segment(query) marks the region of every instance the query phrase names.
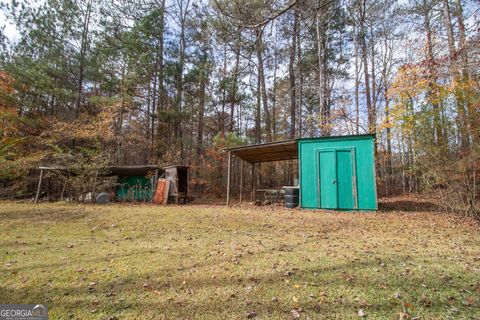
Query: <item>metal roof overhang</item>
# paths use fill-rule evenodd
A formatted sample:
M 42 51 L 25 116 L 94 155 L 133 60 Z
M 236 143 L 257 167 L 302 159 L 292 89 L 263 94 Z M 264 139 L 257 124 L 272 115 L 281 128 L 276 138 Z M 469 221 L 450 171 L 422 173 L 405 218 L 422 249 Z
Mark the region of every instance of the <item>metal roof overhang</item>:
M 102 176 L 113 176 L 117 175 L 122 176 L 144 176 L 151 172 L 158 170 L 162 173 L 164 171 L 162 167 L 155 165 L 118 165 L 116 166 L 109 166 L 105 167 L 100 174 Z M 40 166 L 39 169 L 42 170 L 51 170 L 62 171 L 69 174 L 76 175 L 75 171 L 67 167 L 63 166 L 56 166 L 50 167 L 44 166 Z
M 298 159 L 298 141 L 294 139 L 290 140 L 286 140 L 275 142 L 243 146 L 223 149 L 224 150 L 241 159 L 250 163 L 266 162 L 288 160 Z
M 107 166 L 106 169 L 105 175 L 112 175 L 112 176 L 116 175 L 127 176 L 144 176 L 151 172 L 158 171 L 162 172 L 164 171 L 160 166 L 154 165 L 121 165 L 119 166 Z

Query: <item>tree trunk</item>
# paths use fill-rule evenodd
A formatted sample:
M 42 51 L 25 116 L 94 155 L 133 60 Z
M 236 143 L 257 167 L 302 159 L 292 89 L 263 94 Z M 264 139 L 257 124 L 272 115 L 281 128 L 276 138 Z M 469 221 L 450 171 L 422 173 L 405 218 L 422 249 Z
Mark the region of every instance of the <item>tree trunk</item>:
M 300 139 L 302 136 L 302 116 L 303 94 L 303 83 L 302 60 L 301 39 L 300 35 L 301 25 L 301 19 L 300 12 L 297 12 L 298 16 L 298 23 L 296 40 L 297 44 L 297 70 L 299 81 L 298 107 L 298 133 L 297 135 Z
M 233 81 L 231 90 L 230 105 L 230 118 L 229 131 L 232 132 L 234 131 L 234 117 L 235 107 L 236 101 L 238 76 L 240 63 L 240 45 L 237 45 L 235 49 L 235 65 L 233 73 Z
M 183 142 L 182 135 L 182 124 L 181 113 L 183 108 L 182 104 L 183 102 L 183 90 L 184 92 L 183 76 L 185 61 L 186 40 L 185 39 L 185 21 L 186 20 L 182 19 L 181 26 L 181 30 L 179 40 L 179 57 L 177 73 L 177 92 L 176 101 L 175 108 L 176 106 L 175 115 L 175 134 L 180 144 L 181 151 L 183 152 L 183 148 L 182 143 Z
M 204 123 L 205 101 L 206 87 L 208 80 L 207 70 L 203 70 L 201 77 L 200 83 L 199 98 L 198 123 L 197 130 L 197 148 L 196 152 L 197 160 L 197 164 L 201 163 L 200 162 L 201 156 L 203 152 L 203 145 Z M 205 66 L 207 62 L 205 62 L 204 65 Z
M 263 47 L 262 34 L 261 30 L 257 27 L 256 32 L 257 40 L 256 45 L 256 49 L 258 64 L 258 76 L 260 84 L 262 101 L 264 112 L 265 126 L 267 137 L 267 141 L 272 141 L 271 125 L 270 118 L 270 113 L 268 107 L 268 100 L 264 73 L 263 56 L 263 52 L 264 48 Z
M 456 0 L 456 6 L 454 14 L 457 19 L 458 24 L 459 40 L 459 48 L 458 48 L 461 59 L 461 65 L 462 81 L 464 82 L 469 79 L 468 62 L 466 43 L 465 27 L 463 15 L 463 10 L 461 0 Z M 465 116 L 466 120 L 466 126 L 471 140 L 470 146 L 476 141 L 480 140 L 480 131 L 479 127 L 480 123 L 480 111 L 471 102 L 469 98 L 465 96 L 465 106 L 466 112 Z M 477 135 L 473 134 L 473 132 L 477 132 Z
M 362 54 L 362 60 L 364 71 L 365 92 L 368 120 L 368 132 L 374 134 L 376 131 L 376 126 L 374 122 L 373 111 L 371 96 L 370 79 L 369 75 L 368 60 L 368 52 L 366 38 L 366 28 L 365 24 L 366 12 L 365 2 L 364 1 L 361 9 L 360 24 L 360 33 L 359 38 Z
M 225 136 L 226 126 L 225 121 L 228 119 L 225 119 L 226 106 L 227 100 L 227 78 L 228 80 L 227 71 L 227 43 L 225 42 L 223 46 L 223 68 L 222 73 L 223 79 L 223 83 L 221 87 L 222 93 L 222 97 L 221 102 L 222 106 L 221 111 L 221 118 L 220 116 L 221 122 L 221 134 L 223 138 Z
M 383 93 L 383 97 L 385 101 L 385 107 L 386 129 L 387 157 L 387 184 L 389 184 L 391 180 L 393 174 L 392 157 L 391 124 L 390 117 L 390 99 L 388 95 L 389 84 L 388 81 L 388 77 L 391 71 L 392 63 L 391 65 L 392 58 L 393 48 L 388 45 L 388 38 L 389 37 L 385 36 L 384 41 L 384 52 L 382 73 Z
M 387 89 L 385 86 L 385 108 L 386 124 L 387 126 L 386 131 L 387 153 L 387 171 L 389 175 L 392 175 L 393 171 L 392 162 L 392 149 L 390 121 L 390 110 L 389 99 L 387 96 Z
M 158 82 L 154 85 L 154 89 L 158 84 L 157 96 L 158 94 L 157 101 L 156 109 L 157 123 L 157 137 L 156 142 L 157 146 L 162 145 L 165 141 L 165 137 L 169 137 L 170 135 L 163 135 L 162 121 L 160 121 L 160 115 L 162 111 L 166 109 L 166 104 L 164 82 L 164 35 L 165 13 L 165 0 L 161 0 L 160 7 L 161 14 L 160 17 L 160 29 L 158 32 L 158 50 L 157 54 L 158 66 L 158 74 L 155 81 Z M 154 135 L 155 119 L 154 115 L 152 114 L 152 140 Z M 152 112 L 153 114 L 153 106 L 152 108 Z M 159 151 L 162 148 L 158 148 Z
M 450 64 L 453 65 L 455 58 L 455 46 L 453 32 L 452 24 L 451 20 L 450 11 L 449 0 L 442 0 L 443 2 L 443 16 L 445 25 L 447 32 L 447 38 L 448 42 L 449 54 Z
M 275 37 L 274 54 L 274 61 L 273 80 L 272 99 L 271 97 L 272 103 L 272 115 L 271 120 L 272 128 L 273 140 L 275 140 L 277 131 L 277 101 L 276 97 L 277 91 L 277 75 L 278 63 L 277 36 Z
M 296 86 L 295 71 L 294 66 L 295 68 L 295 64 L 296 46 L 297 48 L 296 40 L 298 25 L 298 10 L 295 10 L 294 15 L 293 27 L 292 34 L 292 42 L 290 47 L 289 68 L 290 92 L 289 90 L 290 96 L 290 129 L 289 136 L 291 139 L 295 138 L 295 134 L 296 134 L 295 130 L 296 118 Z
M 377 100 L 378 96 L 377 92 L 376 73 L 376 61 L 375 42 L 373 38 L 374 37 L 373 30 L 371 32 L 371 36 L 372 38 L 370 42 L 371 44 L 371 52 L 370 56 L 371 60 L 371 85 L 372 107 L 372 122 L 375 128 L 375 132 L 376 134 L 377 110 Z
M 464 151 L 468 149 L 469 143 L 468 133 L 466 131 L 467 124 L 466 123 L 466 119 L 465 98 L 464 100 L 463 90 L 458 88 L 460 80 L 460 74 L 458 67 L 454 38 L 452 23 L 451 18 L 449 0 L 443 0 L 443 14 L 445 26 L 447 30 L 447 36 L 449 52 L 450 73 L 455 87 L 454 93 L 457 107 L 457 119 L 456 119 L 460 144 L 460 150 Z
M 175 102 L 175 114 L 174 127 L 175 137 L 178 143 L 180 151 L 180 158 L 183 162 L 185 158 L 184 154 L 183 141 L 183 127 L 182 123 L 183 121 L 182 117 L 183 105 L 184 83 L 183 75 L 185 66 L 186 38 L 185 31 L 186 33 L 186 25 L 188 10 L 190 4 L 190 0 L 185 1 L 181 0 L 178 1 L 179 7 L 179 20 L 180 24 L 179 47 L 179 57 L 177 69 L 177 76 L 176 86 L 177 92 Z
M 260 78 L 261 77 L 257 76 L 257 96 L 255 118 L 255 143 L 260 143 L 261 141 L 261 89 Z
M 424 26 L 426 34 L 426 50 L 427 60 L 429 75 L 428 74 L 429 82 L 428 84 L 429 88 L 429 92 L 428 94 L 430 102 L 432 105 L 433 112 L 434 132 L 434 143 L 442 149 L 444 149 L 445 145 L 445 139 L 443 133 L 441 122 L 441 114 L 440 107 L 437 101 L 437 97 L 438 95 L 437 90 L 435 87 L 436 78 L 434 64 L 433 48 L 431 31 L 430 18 L 430 10 L 428 6 L 427 0 L 423 0 L 423 6 Z
M 147 96 L 146 102 L 147 108 L 146 114 L 145 133 L 145 137 L 148 145 L 145 149 L 145 160 L 147 164 L 150 156 L 152 141 L 150 136 L 150 132 L 151 106 L 151 97 L 152 93 L 151 86 L 150 82 L 148 83 Z
M 467 60 L 466 42 L 465 28 L 463 16 L 463 10 L 462 5 L 460 0 L 456 0 L 456 9 L 454 13 L 456 18 L 457 18 L 459 35 L 459 52 L 461 57 L 462 63 L 462 72 L 464 77 L 468 77 Z
M 322 135 L 328 135 L 328 129 L 327 127 L 329 122 L 325 94 L 326 96 L 325 87 L 326 78 L 325 71 L 325 58 L 326 38 L 326 34 L 324 16 L 324 11 L 318 10 L 316 18 L 317 56 L 318 62 L 318 91 L 319 109 L 321 117 L 321 131 Z
M 355 94 L 355 131 L 358 136 L 359 133 L 359 94 L 360 78 L 359 57 L 359 52 L 358 37 L 356 25 L 354 25 L 354 55 L 355 77 Z
M 80 50 L 78 79 L 77 92 L 75 102 L 75 111 L 78 118 L 80 110 L 82 94 L 83 90 L 84 72 L 86 60 L 86 55 L 89 43 L 89 31 L 91 15 L 92 7 L 92 0 L 88 0 L 86 8 L 86 11 L 83 23 L 81 42 Z

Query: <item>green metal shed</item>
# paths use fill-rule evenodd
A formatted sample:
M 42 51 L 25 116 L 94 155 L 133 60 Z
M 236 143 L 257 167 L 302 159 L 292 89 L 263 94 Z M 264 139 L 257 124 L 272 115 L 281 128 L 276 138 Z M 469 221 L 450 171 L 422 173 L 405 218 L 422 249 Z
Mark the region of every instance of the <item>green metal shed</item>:
M 265 162 L 298 159 L 299 173 L 299 183 L 300 207 L 305 208 L 317 209 L 315 208 L 342 210 L 377 210 L 377 200 L 375 176 L 374 145 L 375 135 L 352 135 L 346 136 L 294 139 L 225 149 L 229 154 L 227 189 L 227 206 L 230 199 L 230 179 L 231 155 L 235 156 L 241 160 L 240 172 L 240 190 L 243 189 L 243 180 L 242 165 L 243 161 L 250 163 L 252 172 L 252 181 L 255 180 L 255 164 Z M 255 181 L 252 186 L 251 199 L 255 201 Z M 240 192 L 240 204 L 242 200 L 242 192 Z
M 375 177 L 374 146 L 374 135 L 358 135 L 356 136 L 326 137 L 322 138 L 300 139 L 298 143 L 300 182 L 300 203 L 302 208 L 317 208 L 347 210 L 377 210 L 377 201 Z

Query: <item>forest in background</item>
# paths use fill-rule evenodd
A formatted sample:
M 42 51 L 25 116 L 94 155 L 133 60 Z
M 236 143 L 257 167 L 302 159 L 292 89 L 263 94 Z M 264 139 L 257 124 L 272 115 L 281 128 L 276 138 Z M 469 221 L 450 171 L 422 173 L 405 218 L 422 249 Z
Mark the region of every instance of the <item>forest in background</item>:
M 85 174 L 82 181 L 70 181 L 70 189 L 80 193 L 89 190 L 86 183 L 108 164 L 180 164 L 192 166 L 192 190 L 201 196 L 221 196 L 224 189 L 226 168 L 222 149 L 231 146 L 295 138 L 368 133 L 376 134 L 377 180 L 381 194 L 422 192 L 435 195 L 446 209 L 479 216 L 480 146 L 480 4 L 473 0 L 272 0 L 268 1 L 248 0 L 46 0 L 41 2 L 13 0 L 1 2 L 1 13 L 9 27 L 0 29 L 0 177 L 2 197 L 23 197 L 31 194 L 36 180 L 35 169 L 39 164 L 58 165 L 80 168 Z M 295 174 L 292 162 L 262 165 L 260 184 L 275 185 L 291 182 Z

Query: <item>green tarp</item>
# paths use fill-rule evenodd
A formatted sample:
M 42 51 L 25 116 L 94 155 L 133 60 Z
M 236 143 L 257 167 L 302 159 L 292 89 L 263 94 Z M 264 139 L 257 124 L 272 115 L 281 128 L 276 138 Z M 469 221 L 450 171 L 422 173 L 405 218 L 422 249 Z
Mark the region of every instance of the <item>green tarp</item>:
M 117 187 L 116 194 L 117 201 L 133 201 L 146 202 L 152 200 L 152 183 L 151 179 L 141 176 L 132 176 L 128 177 L 119 177 L 119 186 Z

